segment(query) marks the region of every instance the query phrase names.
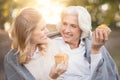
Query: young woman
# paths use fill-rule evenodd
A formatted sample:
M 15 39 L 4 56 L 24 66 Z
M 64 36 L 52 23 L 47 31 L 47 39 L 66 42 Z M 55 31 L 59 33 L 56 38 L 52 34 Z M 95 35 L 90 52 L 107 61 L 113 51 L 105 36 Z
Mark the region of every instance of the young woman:
M 51 40 L 47 38 L 47 35 L 48 31 L 46 27 L 46 24 L 39 11 L 33 8 L 24 8 L 18 15 L 15 19 L 12 26 L 11 31 L 11 38 L 13 42 L 12 44 L 12 48 L 5 57 L 4 64 L 5 71 L 7 80 L 49 80 L 49 73 L 51 68 L 54 64 L 54 54 L 59 53 L 59 51 L 56 45 L 55 41 L 51 41 Z

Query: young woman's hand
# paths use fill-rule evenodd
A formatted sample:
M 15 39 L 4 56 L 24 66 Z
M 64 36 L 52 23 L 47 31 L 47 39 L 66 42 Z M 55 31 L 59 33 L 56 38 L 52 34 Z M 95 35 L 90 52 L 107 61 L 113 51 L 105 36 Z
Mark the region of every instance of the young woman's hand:
M 67 71 L 68 65 L 68 54 L 65 60 L 66 61 L 61 62 L 61 63 L 56 65 L 56 64 L 52 67 L 49 75 L 51 79 L 56 79 L 62 74 Z

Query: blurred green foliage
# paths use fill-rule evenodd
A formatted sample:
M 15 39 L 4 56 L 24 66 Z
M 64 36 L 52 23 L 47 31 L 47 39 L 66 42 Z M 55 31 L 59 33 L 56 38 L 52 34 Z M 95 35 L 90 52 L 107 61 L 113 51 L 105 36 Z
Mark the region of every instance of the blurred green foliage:
M 35 1 L 31 0 L 0 0 L 0 29 L 4 29 L 4 26 L 5 22 L 10 22 L 11 24 L 12 18 L 12 13 L 14 9 L 19 9 L 23 7 L 35 5 L 37 3 Z
M 93 26 L 94 27 L 95 27 L 100 24 L 106 24 L 111 27 L 114 28 L 118 25 L 115 24 L 118 22 L 120 22 L 120 0 L 69 0 L 68 6 L 73 5 L 80 5 L 86 7 L 90 13 L 92 18 Z M 106 7 L 107 7 L 109 8 L 105 10 Z
M 104 24 L 104 23 L 110 26 L 112 25 L 113 28 L 113 26 L 116 27 L 116 23 L 119 22 L 120 22 L 120 0 L 51 0 L 51 1 L 60 3 L 64 5 L 64 6 L 77 5 L 83 6 L 87 8 L 91 15 L 93 24 L 93 27 L 95 27 L 100 24 Z M 27 6 L 37 5 L 37 0 L 0 0 L 0 27 L 1 29 L 5 28 L 3 27 L 5 22 L 7 21 L 11 23 L 12 18 L 11 14 L 12 16 L 12 12 L 13 10 L 19 8 L 17 9 Z

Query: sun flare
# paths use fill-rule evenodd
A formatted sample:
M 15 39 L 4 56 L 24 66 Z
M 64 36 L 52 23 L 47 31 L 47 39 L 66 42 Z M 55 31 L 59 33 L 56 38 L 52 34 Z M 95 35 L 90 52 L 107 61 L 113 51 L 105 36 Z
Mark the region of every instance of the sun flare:
M 13 19 L 14 18 L 15 18 L 17 14 L 18 14 L 21 9 L 23 7 L 35 7 L 39 9 L 43 16 L 47 24 L 58 24 L 60 21 L 60 14 L 62 10 L 65 6 L 62 4 L 60 3 L 62 2 L 50 0 L 33 0 L 35 1 L 30 1 L 26 3 L 26 5 L 21 7 L 21 8 L 14 8 L 11 15 Z M 17 3 L 19 3 L 19 0 L 13 0 Z M 3 26 L 6 27 L 8 30 L 8 25 L 6 26 L 7 25 Z
M 61 4 L 53 2 L 50 0 L 38 0 L 38 4 L 42 5 L 40 6 L 42 7 L 39 7 L 43 15 L 43 16 L 48 24 L 55 24 L 59 22 L 60 20 L 60 14 L 62 10 L 62 9 L 65 7 L 61 5 Z

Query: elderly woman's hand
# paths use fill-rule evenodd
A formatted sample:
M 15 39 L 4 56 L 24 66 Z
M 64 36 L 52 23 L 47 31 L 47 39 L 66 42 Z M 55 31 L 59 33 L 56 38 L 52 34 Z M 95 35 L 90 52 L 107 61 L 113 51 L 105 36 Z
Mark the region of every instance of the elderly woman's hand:
M 111 33 L 111 29 L 107 26 L 103 24 L 99 26 L 98 26 L 93 33 L 93 37 L 92 48 L 92 53 L 95 54 L 93 53 L 98 53 L 101 47 L 102 46 L 103 46 L 108 39 L 109 34 Z
M 61 56 L 59 56 L 59 59 L 58 59 L 59 61 L 57 61 L 57 63 L 52 67 L 49 75 L 51 79 L 57 79 L 62 74 L 67 71 L 67 68 L 68 68 L 68 55 L 66 55 L 64 56 L 64 59 L 60 59 Z M 63 61 L 61 61 L 61 63 L 58 64 L 58 62 L 60 62 L 60 60 L 63 60 Z M 57 60 L 56 58 L 55 60 Z

